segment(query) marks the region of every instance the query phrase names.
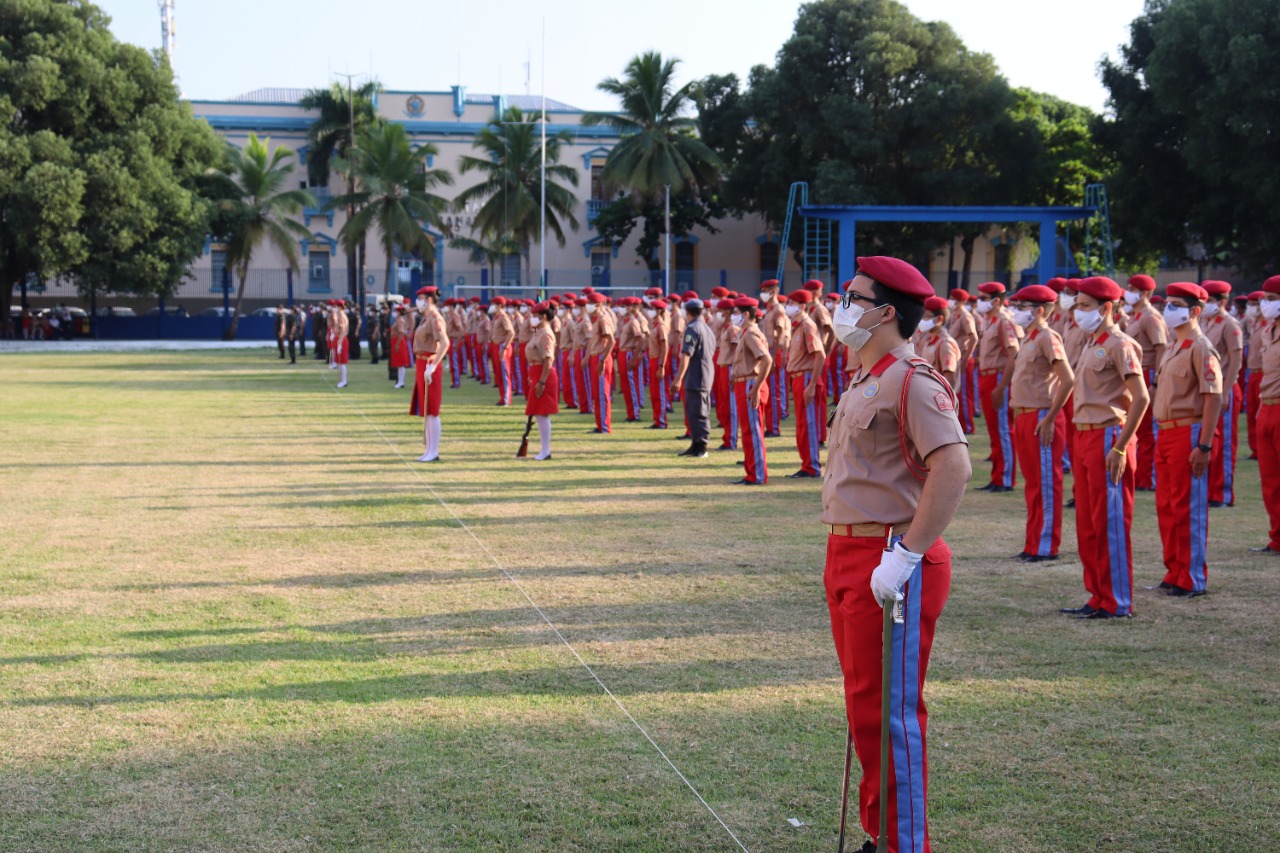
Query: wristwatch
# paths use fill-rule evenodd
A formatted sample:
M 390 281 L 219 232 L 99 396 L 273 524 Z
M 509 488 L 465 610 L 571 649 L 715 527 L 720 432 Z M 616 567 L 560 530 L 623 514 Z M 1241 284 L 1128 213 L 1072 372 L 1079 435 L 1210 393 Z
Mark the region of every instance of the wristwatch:
M 1212 448 L 1211 445 L 1203 444 L 1201 443 L 1196 445 L 1198 449 L 1202 452 L 1207 454 L 1211 453 Z

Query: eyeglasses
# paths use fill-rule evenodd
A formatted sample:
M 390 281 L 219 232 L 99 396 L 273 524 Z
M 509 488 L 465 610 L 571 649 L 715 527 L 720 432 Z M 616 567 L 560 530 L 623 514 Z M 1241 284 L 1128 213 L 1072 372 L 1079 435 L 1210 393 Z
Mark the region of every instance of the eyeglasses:
M 846 291 L 840 301 L 841 307 L 847 309 L 851 307 L 853 301 L 862 301 L 871 304 L 874 308 L 877 304 L 873 298 L 851 291 Z

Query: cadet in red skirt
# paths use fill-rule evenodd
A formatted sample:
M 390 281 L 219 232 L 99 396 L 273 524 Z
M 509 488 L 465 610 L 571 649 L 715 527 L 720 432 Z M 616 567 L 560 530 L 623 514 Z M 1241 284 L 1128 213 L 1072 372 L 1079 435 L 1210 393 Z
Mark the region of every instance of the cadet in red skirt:
M 1259 468 L 1263 501 L 1269 517 L 1269 540 L 1266 545 L 1250 549 L 1257 553 L 1280 554 L 1280 275 L 1267 278 L 1262 289 L 1266 295 L 1260 302 L 1259 309 L 1264 324 L 1256 331 L 1254 343 L 1261 347 L 1262 369 L 1257 420 Z
M 412 364 L 410 345 L 408 338 L 408 322 L 406 318 L 406 308 L 404 304 L 398 304 L 395 309 L 395 319 L 390 330 L 390 366 L 397 371 L 397 383 L 394 388 L 399 389 L 404 387 L 406 368 Z
M 411 404 L 411 414 L 424 416 L 424 453 L 417 461 L 426 462 L 438 462 L 441 431 L 440 411 L 442 392 L 444 360 L 450 347 L 446 323 L 436 306 L 439 291 L 432 285 L 417 290 L 417 302 L 423 314 L 413 336 L 413 350 L 417 368 L 414 392 Z
M 525 414 L 534 418 L 540 436 L 540 452 L 533 458 L 537 461 L 551 460 L 551 416 L 559 412 L 559 378 L 555 366 L 557 348 L 555 335 L 550 327 L 555 315 L 555 309 L 550 303 L 542 302 L 532 308 L 528 320 L 530 335 L 525 350 L 529 372 L 525 393 L 526 399 Z

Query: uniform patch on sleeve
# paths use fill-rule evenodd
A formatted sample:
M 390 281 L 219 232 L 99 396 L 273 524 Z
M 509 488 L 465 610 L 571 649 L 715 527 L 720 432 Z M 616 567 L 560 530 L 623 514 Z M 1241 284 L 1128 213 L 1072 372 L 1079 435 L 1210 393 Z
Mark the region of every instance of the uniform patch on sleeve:
M 944 392 L 939 392 L 934 398 L 939 410 L 943 412 L 952 411 L 954 408 L 950 395 Z

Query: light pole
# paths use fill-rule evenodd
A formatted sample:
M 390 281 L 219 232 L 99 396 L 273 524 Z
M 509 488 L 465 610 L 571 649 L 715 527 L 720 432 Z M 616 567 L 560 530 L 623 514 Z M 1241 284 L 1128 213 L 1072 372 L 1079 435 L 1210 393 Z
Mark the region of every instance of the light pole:
M 355 193 L 354 159 L 355 143 L 354 128 L 354 106 L 352 81 L 354 74 L 335 72 L 336 76 L 346 77 L 348 86 L 349 128 L 350 140 L 348 154 L 348 193 Z M 363 258 L 363 240 L 355 255 L 349 257 L 349 261 L 357 261 L 349 264 L 349 292 L 355 299 L 363 312 L 363 266 L 356 258 Z M 349 203 L 347 214 L 349 223 L 354 217 L 354 205 Z M 386 282 L 387 296 L 390 292 L 390 278 Z
M 664 214 L 664 231 L 665 253 L 664 276 L 664 291 L 667 296 L 671 294 L 671 279 L 670 275 L 671 261 L 670 230 L 670 184 L 665 186 Z

